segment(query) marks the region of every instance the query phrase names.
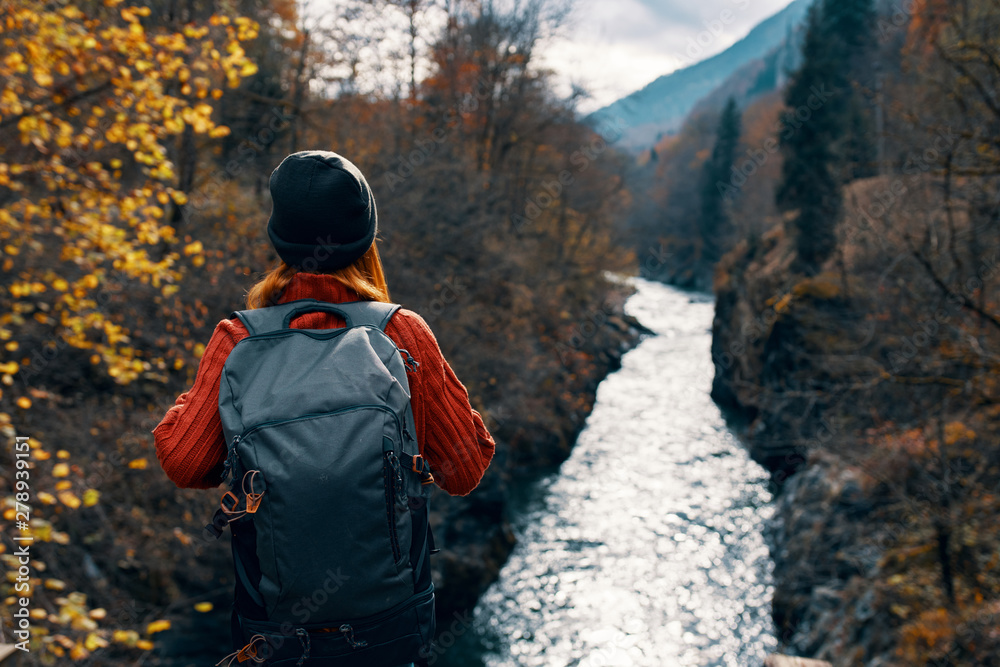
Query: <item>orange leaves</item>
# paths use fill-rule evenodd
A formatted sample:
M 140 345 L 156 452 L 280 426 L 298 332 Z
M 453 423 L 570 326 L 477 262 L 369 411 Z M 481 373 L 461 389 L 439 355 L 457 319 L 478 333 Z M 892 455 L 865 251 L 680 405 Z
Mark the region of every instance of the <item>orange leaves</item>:
M 927 659 L 944 655 L 951 646 L 954 636 L 955 624 L 946 609 L 940 608 L 922 612 L 918 618 L 904 627 L 901 634 L 901 641 L 897 651 L 897 656 L 902 659 L 903 664 L 926 664 Z
M 971 441 L 976 439 L 976 432 L 966 427 L 964 423 L 956 421 L 948 424 L 944 427 L 945 444 L 951 446 L 963 441 Z

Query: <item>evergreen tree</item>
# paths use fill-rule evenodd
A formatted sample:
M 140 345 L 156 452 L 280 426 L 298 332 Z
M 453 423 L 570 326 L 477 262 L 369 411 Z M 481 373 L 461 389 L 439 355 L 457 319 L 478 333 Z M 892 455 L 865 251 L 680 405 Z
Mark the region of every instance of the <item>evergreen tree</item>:
M 735 99 L 730 97 L 721 115 L 716 136 L 716 140 L 711 157 L 705 164 L 701 196 L 700 232 L 703 243 L 703 259 L 710 264 L 717 262 L 723 253 L 723 241 L 727 236 L 730 225 L 728 206 L 731 189 L 731 173 L 734 165 L 741 132 L 741 114 Z
M 863 174 L 870 157 L 870 144 L 862 99 L 854 86 L 865 67 L 866 57 L 871 48 L 874 11 L 872 0 L 823 0 L 810 9 L 804 43 L 802 66 L 792 77 L 785 96 L 787 109 L 782 118 L 781 146 L 785 158 L 782 179 L 777 191 L 777 203 L 782 210 L 797 212 L 794 222 L 798 260 L 796 269 L 808 274 L 816 273 L 836 247 L 836 226 L 842 210 L 841 188 L 851 179 Z

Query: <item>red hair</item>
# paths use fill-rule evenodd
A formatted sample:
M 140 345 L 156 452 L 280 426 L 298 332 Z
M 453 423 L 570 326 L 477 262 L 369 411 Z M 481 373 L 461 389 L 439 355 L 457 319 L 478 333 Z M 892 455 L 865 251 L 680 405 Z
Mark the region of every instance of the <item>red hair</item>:
M 363 299 L 387 303 L 391 302 L 381 260 L 374 241 L 368 251 L 361 257 L 348 266 L 328 273 L 339 282 L 356 292 Z M 266 273 L 248 292 L 246 298 L 246 306 L 250 309 L 260 308 L 276 304 L 284 289 L 299 270 L 283 261 L 280 265 Z

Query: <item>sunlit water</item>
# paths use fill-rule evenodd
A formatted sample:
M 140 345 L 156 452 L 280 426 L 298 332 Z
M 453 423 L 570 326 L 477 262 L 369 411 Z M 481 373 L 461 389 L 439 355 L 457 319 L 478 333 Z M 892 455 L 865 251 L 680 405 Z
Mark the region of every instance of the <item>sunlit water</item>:
M 710 358 L 712 302 L 657 283 L 635 280 L 638 291 L 627 303 L 627 311 L 656 333 L 624 356 L 622 368 L 599 386 L 595 407 L 569 459 L 554 474 L 534 484 L 515 523 L 519 542 L 497 581 L 486 593 L 473 613 L 471 627 L 456 620 L 447 630 L 432 663 L 457 666 L 698 666 L 759 667 L 775 643 L 769 612 L 771 592 L 770 561 L 760 528 L 771 512 L 765 471 L 750 459 L 709 397 L 713 369 Z

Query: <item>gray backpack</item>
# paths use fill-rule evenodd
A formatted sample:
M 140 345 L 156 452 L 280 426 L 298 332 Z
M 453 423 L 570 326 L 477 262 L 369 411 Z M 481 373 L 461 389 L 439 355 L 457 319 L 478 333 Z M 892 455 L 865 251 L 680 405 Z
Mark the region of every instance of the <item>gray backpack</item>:
M 417 364 L 383 332 L 398 305 L 373 302 L 329 303 L 310 299 L 235 313 L 251 334 L 236 345 L 225 363 L 220 383 L 219 410 L 228 448 L 224 475 L 232 481 L 208 530 L 217 537 L 230 524 L 237 585 L 232 619 L 235 659 L 282 665 L 378 666 L 408 663 L 426 655 L 434 634 L 434 596 L 428 556 L 434 548 L 427 517 L 432 476 L 417 447 L 406 372 Z M 314 330 L 288 328 L 294 316 L 313 311 L 332 312 L 344 318 L 347 328 Z

